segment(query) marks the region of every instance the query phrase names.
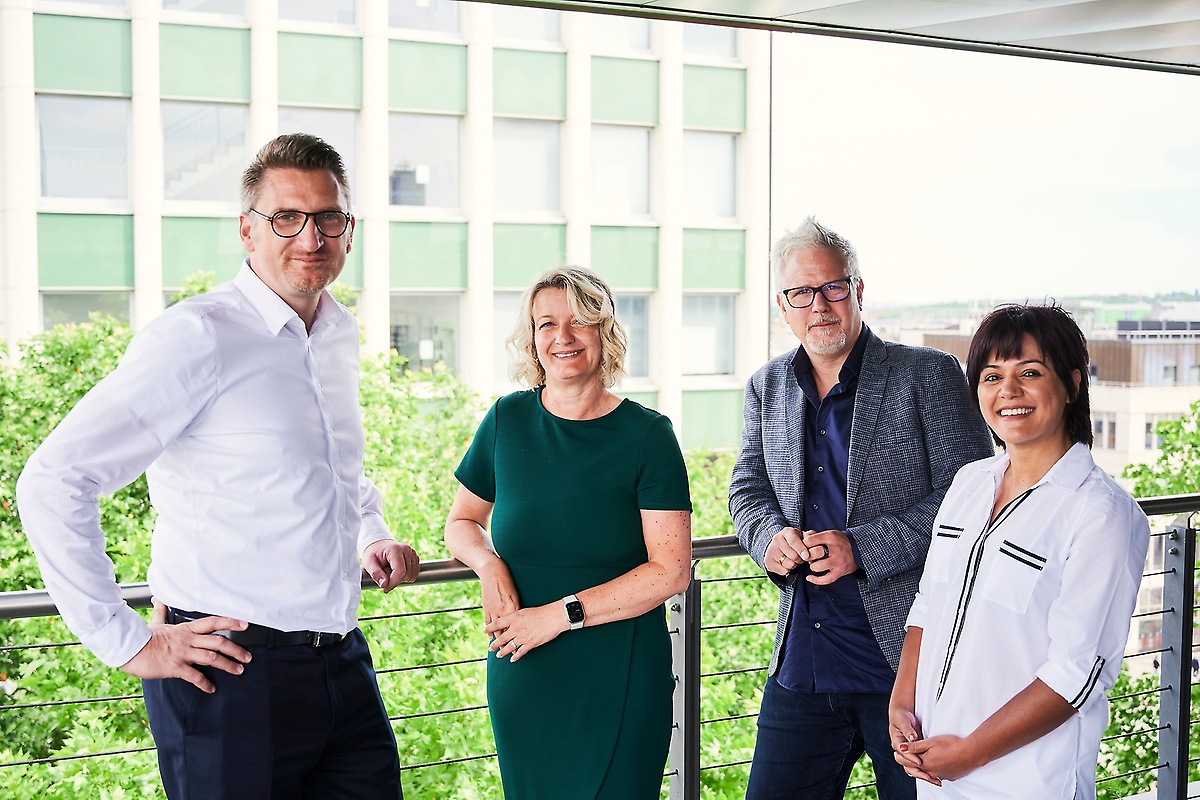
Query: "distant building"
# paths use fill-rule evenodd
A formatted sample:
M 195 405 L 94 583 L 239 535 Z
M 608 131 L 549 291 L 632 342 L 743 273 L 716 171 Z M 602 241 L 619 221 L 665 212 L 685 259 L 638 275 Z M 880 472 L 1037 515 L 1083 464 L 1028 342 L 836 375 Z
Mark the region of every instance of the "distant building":
M 163 310 L 189 274 L 208 270 L 220 282 L 234 276 L 243 255 L 236 228 L 239 173 L 261 145 L 279 133 L 305 131 L 328 139 L 348 161 L 357 229 L 341 282 L 355 293 L 367 350 L 396 350 L 418 368 L 442 362 L 484 396 L 511 390 L 501 341 L 513 325 L 519 293 L 538 273 L 563 263 L 593 266 L 615 289 L 619 316 L 632 331 L 629 376 L 620 391 L 671 416 L 685 446 L 736 446 L 740 436 L 743 385 L 767 351 L 770 146 L 770 32 L 447 0 L 29 0 L 0 6 L 0 334 L 10 345 L 55 323 L 81 321 L 100 310 L 138 328 Z

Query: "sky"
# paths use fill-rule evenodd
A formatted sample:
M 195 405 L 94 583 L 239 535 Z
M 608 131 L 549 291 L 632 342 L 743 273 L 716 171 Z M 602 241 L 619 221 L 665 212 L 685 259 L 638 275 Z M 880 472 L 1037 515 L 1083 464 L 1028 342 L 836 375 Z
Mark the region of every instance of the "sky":
M 1200 289 L 1200 77 L 795 34 L 773 36 L 772 234 L 775 238 L 810 214 L 851 241 L 858 251 L 865 284 L 864 304 L 877 306 L 965 300 L 992 302 L 1125 293 L 1146 295 Z

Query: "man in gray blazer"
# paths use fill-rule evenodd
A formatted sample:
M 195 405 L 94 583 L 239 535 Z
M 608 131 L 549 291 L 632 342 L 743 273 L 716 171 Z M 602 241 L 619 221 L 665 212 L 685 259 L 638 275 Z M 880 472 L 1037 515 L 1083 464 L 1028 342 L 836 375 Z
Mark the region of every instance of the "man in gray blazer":
M 743 440 L 730 485 L 730 509 L 741 544 L 780 589 L 780 607 L 773 653 L 763 697 L 747 797 L 822 800 L 843 797 L 853 765 L 865 751 L 873 762 L 880 800 L 915 798 L 915 784 L 894 761 L 888 734 L 888 700 L 900 655 L 906 617 L 918 585 L 936 512 L 958 468 L 994 453 L 990 433 L 969 401 L 963 373 L 955 358 L 939 351 L 883 342 L 861 321 L 863 282 L 854 250 L 845 239 L 811 219 L 775 243 L 771 256 L 778 307 L 802 346 L 765 364 L 746 384 Z

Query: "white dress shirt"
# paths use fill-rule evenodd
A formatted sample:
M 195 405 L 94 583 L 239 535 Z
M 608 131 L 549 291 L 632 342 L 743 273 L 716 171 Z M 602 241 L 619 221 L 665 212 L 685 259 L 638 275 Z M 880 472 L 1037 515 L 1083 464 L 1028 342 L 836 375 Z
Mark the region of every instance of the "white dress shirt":
M 1093 798 L 1099 741 L 1107 725 L 1107 691 L 1117 680 L 1149 541 L 1149 523 L 1135 501 L 1095 464 L 1086 445 L 1076 443 L 1032 489 L 1016 498 L 989 523 L 997 488 L 1009 461 L 1007 454 L 969 464 L 959 471 L 938 513 L 924 573 L 907 625 L 923 628 L 916 684 L 916 712 L 924 737 L 946 734 L 966 736 L 1037 677 L 1078 711 L 1047 735 L 940 788 L 918 780 L 920 798 L 1056 799 Z
M 383 522 L 380 494 L 362 472 L 363 436 L 359 406 L 359 332 L 354 316 L 324 292 L 310 333 L 293 310 L 255 275 L 247 262 L 233 281 L 171 307 L 137 333 L 117 368 L 79 402 L 32 456 L 18 482 L 17 499 L 23 526 L 37 555 L 45 584 L 68 626 L 104 663 L 120 667 L 149 641 L 148 625 L 120 597 L 100 526 L 97 497 L 120 489 L 146 471 L 152 504 L 157 512 L 148 579 L 153 594 L 169 606 L 196 612 L 223 615 L 284 630 L 315 630 L 344 633 L 354 628 L 360 595 L 360 552 L 372 542 L 392 537 Z

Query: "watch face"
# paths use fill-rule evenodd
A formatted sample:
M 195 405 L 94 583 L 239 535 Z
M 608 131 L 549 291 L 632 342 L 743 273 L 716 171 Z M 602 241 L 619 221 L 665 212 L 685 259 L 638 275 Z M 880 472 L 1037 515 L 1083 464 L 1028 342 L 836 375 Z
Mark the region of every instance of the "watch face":
M 577 601 L 570 601 L 565 604 L 566 613 L 569 622 L 573 624 L 583 622 L 585 618 L 583 607 L 581 602 Z

